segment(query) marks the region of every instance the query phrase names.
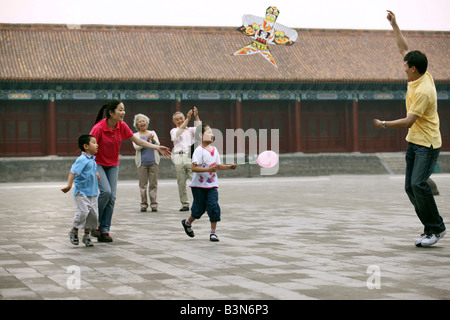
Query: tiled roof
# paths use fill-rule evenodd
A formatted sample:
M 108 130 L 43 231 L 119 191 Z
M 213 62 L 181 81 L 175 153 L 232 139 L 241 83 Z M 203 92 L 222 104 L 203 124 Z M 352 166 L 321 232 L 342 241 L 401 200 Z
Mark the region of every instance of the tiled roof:
M 324 81 L 329 82 L 390 82 L 405 81 L 406 77 L 400 55 L 397 50 L 391 30 L 382 31 L 297 29 L 299 36 L 296 43 L 289 47 L 271 45 L 270 49 L 279 68 L 275 68 L 260 55 L 246 56 L 232 56 L 234 52 L 253 40 L 233 28 L 227 27 L 146 27 L 82 25 L 80 29 L 70 29 L 62 25 L 32 25 L 0 24 L 0 81 L 85 81 L 162 82 L 167 81 L 198 82 L 214 81 L 227 82 L 283 82 L 287 81 L 300 82 Z M 411 48 L 426 52 L 429 60 L 429 69 L 437 82 L 450 82 L 450 32 L 409 32 L 403 32 Z

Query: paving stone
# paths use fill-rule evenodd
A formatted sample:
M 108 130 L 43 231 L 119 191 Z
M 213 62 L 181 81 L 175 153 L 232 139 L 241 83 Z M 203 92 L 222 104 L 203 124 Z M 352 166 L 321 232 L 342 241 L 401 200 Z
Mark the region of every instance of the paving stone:
M 73 216 L 72 195 L 60 192 L 63 182 L 0 183 L 0 299 L 11 300 L 67 299 L 72 300 L 112 299 L 173 300 L 255 300 L 368 299 L 441 300 L 450 299 L 450 235 L 431 248 L 418 248 L 413 245 L 413 240 L 421 234 L 422 227 L 403 189 L 404 176 L 399 175 L 338 175 L 334 176 L 298 177 L 224 178 L 220 180 L 219 201 L 222 211 L 222 220 L 217 227 L 220 243 L 209 242 L 209 221 L 207 215 L 194 222 L 195 238 L 188 238 L 179 222 L 189 214 L 180 210 L 175 180 L 160 180 L 158 192 L 159 211 L 142 213 L 139 205 L 140 197 L 137 181 L 120 181 L 111 231 L 114 243 L 101 243 L 93 239 L 94 247 L 72 246 L 67 235 Z M 445 222 L 450 225 L 450 174 L 437 174 L 432 176 L 440 191 L 436 201 Z

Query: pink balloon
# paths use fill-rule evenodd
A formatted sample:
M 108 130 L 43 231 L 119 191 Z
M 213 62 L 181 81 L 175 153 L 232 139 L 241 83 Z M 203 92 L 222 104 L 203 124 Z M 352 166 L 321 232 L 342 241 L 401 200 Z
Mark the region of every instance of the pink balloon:
M 269 150 L 262 152 L 257 158 L 256 163 L 257 161 L 258 165 L 264 168 L 271 168 L 275 166 L 278 162 L 279 159 L 278 154 L 270 150 Z

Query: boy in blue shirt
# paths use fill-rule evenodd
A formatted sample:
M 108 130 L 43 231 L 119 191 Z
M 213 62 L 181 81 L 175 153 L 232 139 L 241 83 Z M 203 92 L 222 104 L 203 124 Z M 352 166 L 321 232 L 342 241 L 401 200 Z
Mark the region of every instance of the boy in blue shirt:
M 82 152 L 81 156 L 77 158 L 75 162 L 72 166 L 69 174 L 67 186 L 61 189 L 65 194 L 72 188 L 72 184 L 74 184 L 73 192 L 74 196 L 75 215 L 73 221 L 73 227 L 69 233 L 71 243 L 75 245 L 79 245 L 78 234 L 78 228 L 84 228 L 85 232 L 82 241 L 87 247 L 93 246 L 89 237 L 91 228 L 97 228 L 98 218 L 98 181 L 100 177 L 97 172 L 97 166 L 94 155 L 98 150 L 98 145 L 95 137 L 91 135 L 83 135 L 79 137 L 78 144 Z

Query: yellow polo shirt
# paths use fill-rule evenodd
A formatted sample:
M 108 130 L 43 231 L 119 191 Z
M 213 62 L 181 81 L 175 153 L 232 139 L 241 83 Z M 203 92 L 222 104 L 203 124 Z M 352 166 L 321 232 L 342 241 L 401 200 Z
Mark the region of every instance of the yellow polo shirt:
M 406 105 L 407 113 L 411 113 L 418 116 L 417 119 L 408 131 L 406 139 L 409 142 L 428 147 L 433 146 L 434 149 L 440 148 L 442 144 L 440 130 L 440 123 L 437 108 L 437 93 L 433 78 L 430 73 L 426 72 L 424 75 L 415 81 L 408 82 L 406 97 Z

